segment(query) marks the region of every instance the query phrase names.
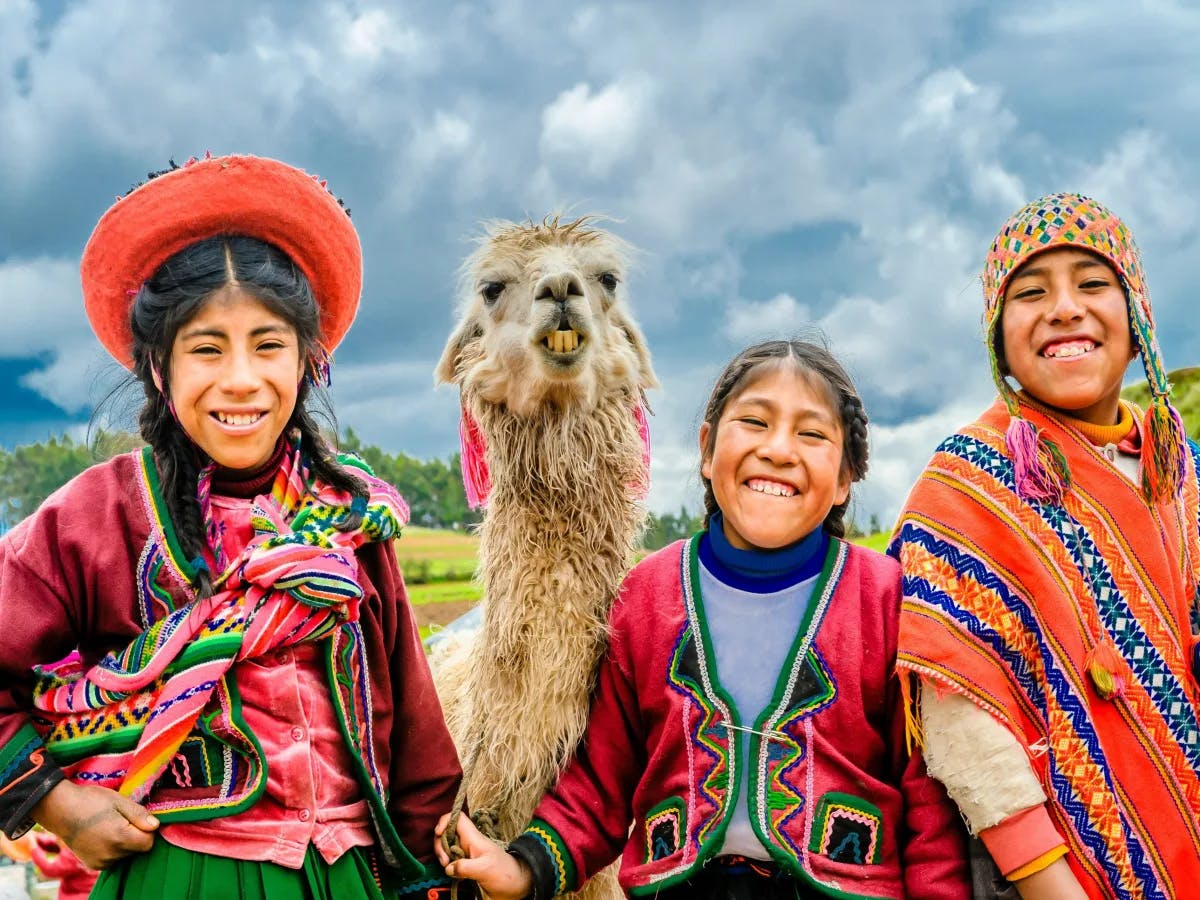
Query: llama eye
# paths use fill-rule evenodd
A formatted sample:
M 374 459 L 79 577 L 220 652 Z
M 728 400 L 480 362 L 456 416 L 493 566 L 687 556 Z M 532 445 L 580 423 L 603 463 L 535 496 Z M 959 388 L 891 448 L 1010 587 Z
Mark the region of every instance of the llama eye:
M 486 303 L 491 304 L 496 301 L 505 289 L 505 282 L 485 282 L 481 287 L 481 291 Z
M 611 272 L 606 272 L 597 276 L 599 283 L 608 291 L 614 291 L 620 280 Z

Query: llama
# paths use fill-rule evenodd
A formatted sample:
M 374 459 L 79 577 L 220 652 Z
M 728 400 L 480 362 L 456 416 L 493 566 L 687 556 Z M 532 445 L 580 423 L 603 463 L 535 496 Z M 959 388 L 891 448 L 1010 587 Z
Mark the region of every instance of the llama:
M 539 224 L 492 223 L 478 250 L 464 264 L 465 298 L 457 326 L 437 367 L 436 380 L 460 385 L 464 434 L 464 471 L 470 497 L 486 492 L 487 511 L 480 529 L 479 575 L 484 586 L 483 623 L 476 634 L 435 654 L 434 669 L 448 724 L 464 759 L 469 807 L 497 840 L 511 840 L 527 822 L 535 806 L 563 768 L 584 731 L 598 663 L 606 647 L 607 616 L 621 580 L 631 562 L 645 514 L 639 502 L 648 484 L 643 391 L 657 386 L 644 339 L 624 303 L 625 246 L 586 217 L 565 223 L 551 217 Z M 591 880 L 579 897 L 621 897 L 612 867 Z M 479 466 L 480 444 L 485 448 L 486 467 Z

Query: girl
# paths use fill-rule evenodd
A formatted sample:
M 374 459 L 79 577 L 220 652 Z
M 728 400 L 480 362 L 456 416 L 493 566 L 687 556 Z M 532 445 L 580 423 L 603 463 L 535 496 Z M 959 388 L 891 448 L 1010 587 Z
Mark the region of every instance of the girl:
M 0 542 L 0 826 L 12 836 L 38 822 L 61 838 L 88 867 L 105 869 L 92 897 L 177 897 L 380 898 L 380 886 L 422 896 L 446 880 L 428 853 L 411 853 L 453 798 L 460 771 L 431 683 L 391 544 L 408 514 L 398 494 L 351 459 L 332 454 L 305 406 L 314 384 L 327 382 L 328 356 L 354 319 L 362 281 L 358 238 L 340 204 L 311 176 L 274 160 L 234 156 L 199 160 L 161 174 L 120 200 L 102 217 L 85 249 L 81 267 L 86 311 L 102 344 L 141 381 L 146 398 L 139 422 L 148 447 L 93 467 L 65 486 Z M 82 663 L 30 673 L 33 664 L 62 657 L 77 647 Z
M 905 573 L 898 666 L 915 677 L 926 758 L 1002 872 L 1024 898 L 1194 897 L 1200 877 L 1200 698 L 1192 669 L 1193 621 L 1199 560 L 1196 448 L 1185 439 L 1160 359 L 1139 253 L 1125 224 L 1097 202 L 1077 194 L 1045 196 L 1016 213 L 993 243 L 984 272 L 986 342 L 1000 399 L 976 421 L 942 443 L 908 499 L 892 547 Z M 1140 352 L 1153 399 L 1145 418 L 1119 396 L 1126 367 Z
M 842 540 L 851 484 L 865 476 L 868 452 L 865 410 L 845 372 L 827 351 L 810 343 L 774 341 L 745 349 L 725 368 L 711 395 L 699 434 L 708 530 L 647 557 L 628 576 L 612 611 L 610 649 L 601 669 L 588 730 L 575 758 L 524 833 L 506 850 L 482 837 L 464 817 L 458 823 L 466 858 L 452 863 L 439 845 L 437 854 L 452 876 L 476 879 L 492 898 L 546 897 L 575 888 L 620 854 L 622 886 L 631 894 L 664 898 L 967 897 L 965 858 L 952 808 L 917 758 L 904 752 L 902 707 L 892 674 L 899 601 L 899 573 L 892 560 Z

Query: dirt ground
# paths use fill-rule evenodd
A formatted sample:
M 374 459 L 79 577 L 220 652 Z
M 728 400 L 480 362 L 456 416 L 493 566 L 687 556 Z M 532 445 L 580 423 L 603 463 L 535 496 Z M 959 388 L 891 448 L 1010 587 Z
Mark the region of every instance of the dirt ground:
M 478 601 L 463 600 L 465 601 L 450 601 L 417 605 L 413 607 L 419 626 L 437 625 L 443 626 L 469 611 Z

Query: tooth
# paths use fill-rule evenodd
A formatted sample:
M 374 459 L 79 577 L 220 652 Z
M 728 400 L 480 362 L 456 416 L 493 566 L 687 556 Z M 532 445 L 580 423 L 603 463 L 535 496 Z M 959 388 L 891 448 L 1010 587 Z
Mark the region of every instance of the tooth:
M 577 346 L 577 334 L 573 330 L 567 332 L 565 337 L 566 347 L 569 352 L 573 352 Z

